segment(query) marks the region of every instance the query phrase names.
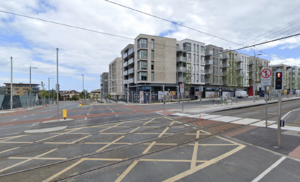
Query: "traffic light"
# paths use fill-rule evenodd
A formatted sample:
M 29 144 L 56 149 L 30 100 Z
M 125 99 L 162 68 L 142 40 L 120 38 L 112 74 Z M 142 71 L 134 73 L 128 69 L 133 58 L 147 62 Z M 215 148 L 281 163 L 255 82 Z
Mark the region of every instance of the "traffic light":
M 276 90 L 282 90 L 283 88 L 283 73 L 281 71 L 277 71 L 276 73 L 275 71 L 275 84 L 274 82 L 275 86 L 274 85 L 275 89 Z

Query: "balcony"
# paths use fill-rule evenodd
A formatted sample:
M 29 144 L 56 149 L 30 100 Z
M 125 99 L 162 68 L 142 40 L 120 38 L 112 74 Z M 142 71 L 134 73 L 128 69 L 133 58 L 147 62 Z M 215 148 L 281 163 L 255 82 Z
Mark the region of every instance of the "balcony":
M 124 71 L 123 74 L 125 76 L 129 73 L 126 71 Z
M 211 60 L 207 61 L 205 61 L 205 65 L 212 65 L 213 63 L 213 61 Z
M 201 65 L 205 65 L 205 61 L 203 60 L 201 60 Z
M 132 74 L 133 72 L 133 68 L 132 68 L 128 70 L 128 74 Z
M 205 79 L 205 83 L 211 83 L 211 79 Z
M 241 58 L 239 57 L 235 60 L 238 62 L 243 62 Z
M 220 76 L 224 76 L 223 72 L 220 72 Z
M 258 66 L 261 67 L 265 67 L 265 65 L 261 63 L 259 63 Z
M 134 82 L 133 78 L 132 78 L 128 79 L 129 84 L 130 83 L 133 83 Z
M 243 75 L 245 74 L 240 73 L 236 76 L 241 77 L 245 76 Z
M 223 59 L 223 54 L 221 54 L 219 55 L 220 59 Z
M 130 65 L 134 63 L 134 59 L 132 57 L 130 60 L 129 58 L 128 65 Z
M 177 46 L 177 52 L 188 52 L 189 51 L 190 52 L 191 51 L 191 47 L 187 46 Z
M 177 67 L 177 72 L 186 72 L 186 67 Z
M 242 66 L 238 66 L 237 65 L 236 70 L 242 70 L 243 69 Z
M 228 85 L 228 82 L 227 81 L 223 81 L 222 79 L 222 84 L 224 85 Z
M 128 57 L 130 55 L 134 52 L 133 48 L 131 48 L 128 52 Z
M 180 77 L 178 78 L 178 82 L 184 82 L 184 78 Z
M 127 59 L 128 54 L 126 51 L 123 55 L 124 60 L 126 57 Z
M 187 61 L 186 57 L 177 57 L 177 62 L 186 62 Z
M 222 64 L 222 67 L 220 68 L 228 68 L 229 66 L 229 64 Z
M 249 65 L 253 65 L 253 61 L 249 61 L 248 64 Z
M 212 56 L 213 55 L 213 51 L 211 49 L 210 51 L 206 51 L 205 55 L 208 56 Z
M 213 70 L 211 69 L 207 70 L 205 70 L 205 74 L 212 74 L 213 72 Z
M 128 62 L 127 61 L 123 63 L 123 67 L 127 67 L 128 66 Z
M 223 80 L 220 79 L 219 82 L 220 85 L 223 85 Z
M 228 55 L 226 52 L 222 57 L 221 59 L 226 60 L 227 60 L 229 56 Z

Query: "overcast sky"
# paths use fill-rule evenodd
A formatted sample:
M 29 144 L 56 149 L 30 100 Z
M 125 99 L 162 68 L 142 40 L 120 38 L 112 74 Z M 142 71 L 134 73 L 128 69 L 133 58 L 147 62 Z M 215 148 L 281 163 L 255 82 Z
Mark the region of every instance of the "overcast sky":
M 249 45 L 300 32 L 300 0 L 287 0 L 283 1 L 263 0 L 242 1 L 238 0 L 152 0 L 120 0 L 116 2 L 172 21 L 231 41 L 229 42 L 170 23 L 121 7 L 103 0 L 7 0 L 0 3 L 0 10 L 34 17 L 71 25 L 130 38 L 134 38 L 141 33 L 175 38 L 179 40 L 186 38 L 192 39 L 209 44 L 213 44 L 227 49 L 241 48 L 238 44 Z M 117 57 L 121 57 L 120 51 L 128 44 L 133 43 L 132 39 L 121 38 L 72 28 L 7 14 L 0 12 L 0 84 L 10 81 L 10 56 L 14 61 L 14 82 L 29 83 L 29 65 L 39 68 L 32 70 L 32 83 L 40 84 L 43 80 L 48 90 L 48 77 L 51 77 L 51 89 L 56 82 L 56 48 L 59 48 L 59 81 L 61 90 L 73 89 L 82 91 L 82 74 L 85 74 L 85 88 L 89 91 L 100 88 L 100 74 L 108 70 L 109 63 Z M 299 36 L 275 42 L 244 51 L 243 52 L 251 55 L 262 52 L 262 57 L 270 60 L 272 64 L 283 63 L 294 65 L 300 63 L 300 40 Z

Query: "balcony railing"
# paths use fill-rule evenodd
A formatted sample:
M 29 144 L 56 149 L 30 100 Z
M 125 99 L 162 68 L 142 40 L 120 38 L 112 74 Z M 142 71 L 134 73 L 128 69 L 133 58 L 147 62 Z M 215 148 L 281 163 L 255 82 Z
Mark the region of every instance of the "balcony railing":
M 210 56 L 214 55 L 213 54 L 213 51 L 211 49 L 210 51 L 206 51 L 205 55 Z
M 223 59 L 223 54 L 221 54 L 219 55 L 220 59 Z
M 236 60 L 238 62 L 242 62 L 242 60 L 239 56 Z
M 205 61 L 203 60 L 201 60 L 201 65 L 205 65 Z
M 207 61 L 205 61 L 205 65 L 212 65 L 213 63 L 213 61 L 211 60 Z
M 132 78 L 128 79 L 129 84 L 130 83 L 133 83 L 134 82 L 133 78 Z
M 132 74 L 133 72 L 133 68 L 132 68 L 128 70 L 128 74 Z
M 177 46 L 177 51 L 184 52 L 191 51 L 191 47 L 187 46 L 183 47 L 185 46 Z
M 229 58 L 228 54 L 227 53 L 223 55 L 221 59 L 225 60 Z
M 177 62 L 186 62 L 187 61 L 186 57 L 177 57 Z
M 238 66 L 237 65 L 236 70 L 242 70 L 243 69 L 242 66 Z
M 180 77 L 178 78 L 178 82 L 184 82 L 184 78 Z
M 220 76 L 223 76 L 224 75 L 223 72 L 220 72 Z
M 128 65 L 130 65 L 134 63 L 134 59 L 132 58 L 128 60 Z
M 125 58 L 129 55 L 128 54 L 126 51 L 123 55 L 123 58 Z
M 177 67 L 177 72 L 185 72 L 186 71 L 186 67 Z
M 128 52 L 128 57 L 130 55 L 134 52 L 133 48 L 131 48 Z
M 211 70 L 205 70 L 205 74 L 212 74 L 213 72 L 213 70 L 209 69 Z
M 205 79 L 205 83 L 211 83 L 211 79 Z
M 127 61 L 123 63 L 123 67 L 124 67 L 128 66 L 128 62 Z
M 222 64 L 222 68 L 228 68 L 229 66 L 229 64 Z
M 124 71 L 123 74 L 125 76 L 129 73 L 126 71 Z

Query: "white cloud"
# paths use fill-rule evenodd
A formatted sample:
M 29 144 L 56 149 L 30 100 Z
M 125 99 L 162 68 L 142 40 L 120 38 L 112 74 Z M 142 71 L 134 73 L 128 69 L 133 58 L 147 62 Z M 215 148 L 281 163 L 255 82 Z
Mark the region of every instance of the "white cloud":
M 29 65 L 38 66 L 37 74 L 55 74 L 56 48 L 59 48 L 60 75 L 75 80 L 79 80 L 81 74 L 100 74 L 108 69 L 109 62 L 120 56 L 120 51 L 128 44 L 134 41 L 90 32 L 20 17 L 15 17 L 0 12 L 0 18 L 13 18 L 11 22 L 7 23 L 0 21 L 0 35 L 6 37 L 16 35 L 23 38 L 22 42 L 16 41 L 8 45 L 6 40 L 0 39 L 0 72 L 9 72 L 9 58 L 13 55 L 15 62 L 15 71 L 21 73 L 27 73 Z M 293 20 L 298 12 L 297 8 L 300 3 L 296 0 L 275 2 L 271 0 L 261 1 L 257 0 L 241 2 L 237 0 L 225 1 L 213 0 L 209 1 L 157 0 L 141 0 L 137 1 L 127 0 L 121 0 L 115 2 L 174 21 L 229 40 L 234 42 L 241 43 Z M 174 30 L 174 25 L 112 4 L 105 1 L 96 0 L 82 1 L 56 0 L 44 1 L 54 8 L 43 5 L 37 0 L 1 1 L 0 9 L 21 14 L 68 24 L 98 31 L 134 38 L 141 33 L 158 35 L 161 31 Z M 178 32 L 172 33 L 171 37 L 179 39 L 190 38 L 209 44 L 221 46 L 227 49 L 241 46 L 202 34 L 182 27 L 178 27 Z M 293 48 L 300 45 L 296 37 L 258 47 L 264 49 L 284 44 L 284 48 Z M 249 43 L 256 43 L 268 40 L 272 36 L 258 38 Z M 98 86 L 99 77 L 93 78 Z

